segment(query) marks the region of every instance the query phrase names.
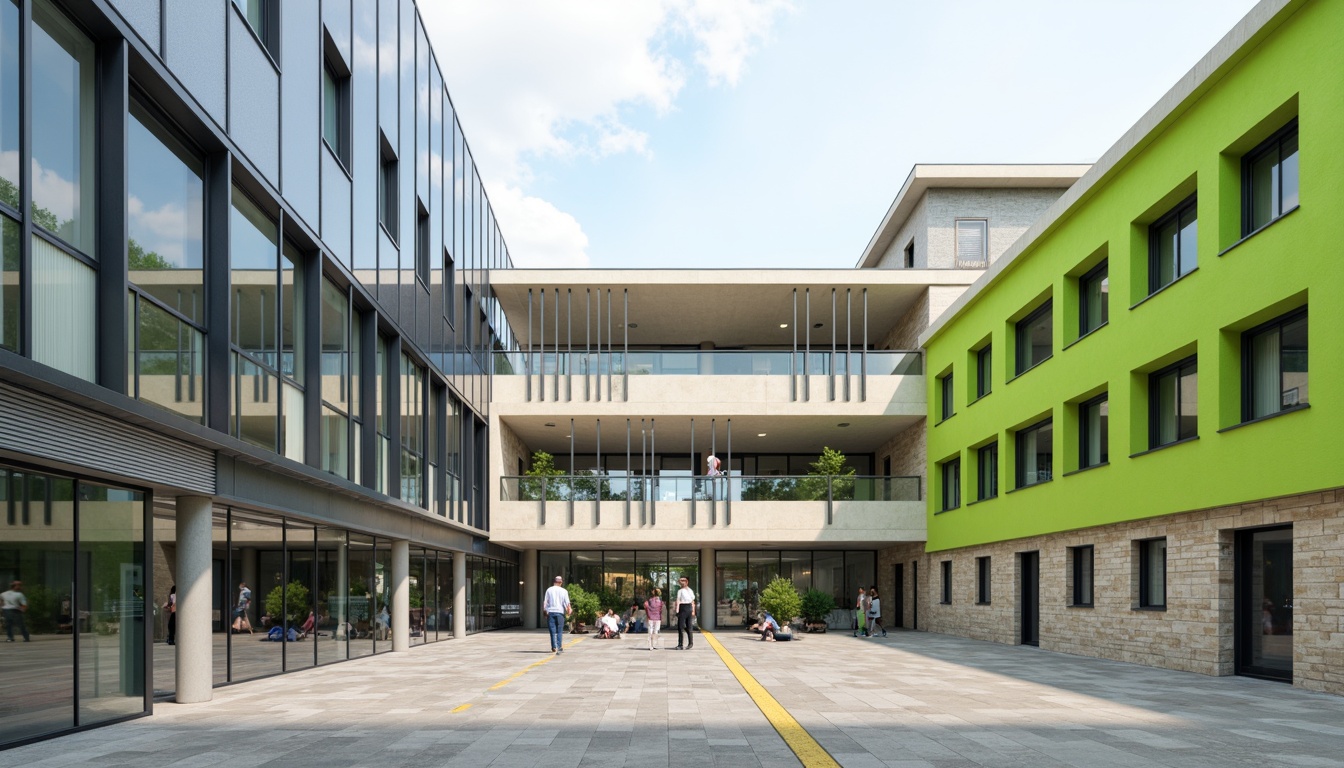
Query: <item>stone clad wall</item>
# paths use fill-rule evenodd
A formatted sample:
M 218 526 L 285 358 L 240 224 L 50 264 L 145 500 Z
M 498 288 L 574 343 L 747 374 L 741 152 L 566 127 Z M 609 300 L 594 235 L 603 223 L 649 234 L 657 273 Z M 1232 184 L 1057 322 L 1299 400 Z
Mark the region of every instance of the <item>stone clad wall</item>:
M 1040 558 L 1040 648 L 1210 675 L 1235 674 L 1235 538 L 1239 530 L 1289 524 L 1293 526 L 1294 568 L 1294 684 L 1308 689 L 1344 695 L 1344 488 L 1326 491 L 943 552 L 928 553 L 920 567 L 920 629 L 997 642 L 1016 643 L 1022 638 L 1018 600 L 1020 553 L 1037 551 Z M 1138 609 L 1138 541 L 1166 536 L 1167 544 L 1167 610 Z M 1072 570 L 1069 547 L 1094 546 L 1094 606 L 1070 607 Z M 991 556 L 992 581 L 990 605 L 976 605 L 976 557 Z M 941 561 L 953 561 L 953 597 L 951 605 L 941 605 Z M 886 579 L 895 558 L 888 549 L 879 559 Z

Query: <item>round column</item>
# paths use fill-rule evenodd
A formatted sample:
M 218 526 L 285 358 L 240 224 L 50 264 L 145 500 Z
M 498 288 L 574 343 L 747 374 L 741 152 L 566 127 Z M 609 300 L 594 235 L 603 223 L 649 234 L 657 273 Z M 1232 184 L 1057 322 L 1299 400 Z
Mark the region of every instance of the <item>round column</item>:
M 716 628 L 716 609 L 717 605 L 714 593 L 715 571 L 715 550 L 711 548 L 701 549 L 700 558 L 700 582 L 698 594 L 700 602 L 697 611 L 698 623 L 701 628 L 712 630 Z
M 405 540 L 394 540 L 391 547 L 392 561 L 391 626 L 393 652 L 403 652 L 409 650 L 410 623 L 409 618 L 410 603 L 409 582 L 409 542 Z
M 467 633 L 467 571 L 466 552 L 456 552 L 453 557 L 453 584 L 454 588 L 453 603 L 453 632 L 454 638 L 465 638 Z
M 211 701 L 213 689 L 212 567 L 212 499 L 207 497 L 184 496 L 176 498 L 176 551 L 177 617 L 175 655 L 176 701 L 183 704 Z

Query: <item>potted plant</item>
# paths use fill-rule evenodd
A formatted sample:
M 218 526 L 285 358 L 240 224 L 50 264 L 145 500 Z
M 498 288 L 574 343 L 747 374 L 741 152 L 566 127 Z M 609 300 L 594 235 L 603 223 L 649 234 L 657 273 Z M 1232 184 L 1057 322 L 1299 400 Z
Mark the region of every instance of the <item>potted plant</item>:
M 596 620 L 596 616 L 600 606 L 600 601 L 597 594 L 589 592 L 576 584 L 572 584 L 568 588 L 572 610 L 573 629 L 571 631 L 575 634 L 583 634 L 587 632 L 587 627 L 592 625 Z
M 790 624 L 794 617 L 798 616 L 801 610 L 802 600 L 791 580 L 783 577 L 777 577 L 768 584 L 760 593 L 759 604 L 762 610 L 769 612 L 782 625 Z
M 828 626 L 826 620 L 829 615 L 836 607 L 836 603 L 830 594 L 815 589 L 811 589 L 803 595 L 801 603 L 801 612 L 809 632 L 825 632 Z

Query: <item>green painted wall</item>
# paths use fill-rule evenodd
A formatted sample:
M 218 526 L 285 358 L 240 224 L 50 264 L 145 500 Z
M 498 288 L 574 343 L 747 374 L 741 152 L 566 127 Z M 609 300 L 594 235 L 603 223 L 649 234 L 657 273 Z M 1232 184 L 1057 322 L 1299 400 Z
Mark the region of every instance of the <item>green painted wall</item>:
M 928 372 L 955 372 L 955 415 L 939 423 L 939 380 L 929 375 L 929 551 L 940 550 L 1344 486 L 1344 35 L 1344 1 L 1306 0 L 1290 4 L 990 283 L 927 341 Z M 1221 432 L 1242 422 L 1241 331 L 1302 305 L 1309 309 L 1309 407 Z M 1300 208 L 1241 240 L 1241 156 L 1296 117 L 1299 121 Z M 1148 452 L 1148 372 L 1193 353 L 1198 355 L 1198 439 Z M 1197 269 L 1148 298 L 1148 224 L 1196 191 L 1198 195 Z M 1048 416 L 1054 419 L 1053 480 L 1014 491 L 1015 431 Z M 1052 358 L 1014 379 L 1014 322 L 1050 296 L 1054 304 Z M 1110 393 L 1109 464 L 1078 472 L 1079 431 L 1077 403 L 1104 390 Z M 1109 324 L 1079 339 L 1077 277 L 1103 258 L 1110 260 Z M 1000 448 L 998 498 L 976 503 L 976 448 L 997 438 Z M 975 351 L 988 339 L 993 346 L 993 392 L 974 402 Z M 962 505 L 944 513 L 941 463 L 961 456 Z

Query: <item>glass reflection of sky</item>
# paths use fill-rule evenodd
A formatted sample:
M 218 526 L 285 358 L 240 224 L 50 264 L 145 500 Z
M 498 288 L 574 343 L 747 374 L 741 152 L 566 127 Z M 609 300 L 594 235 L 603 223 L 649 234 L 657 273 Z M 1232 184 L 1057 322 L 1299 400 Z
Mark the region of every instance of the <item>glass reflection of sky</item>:
M 19 49 L 19 9 L 12 0 L 0 0 L 0 177 L 12 184 L 13 190 L 6 189 L 5 201 L 17 207 L 18 203 L 17 190 L 19 182 L 18 156 L 19 144 Z
M 175 269 L 201 269 L 203 265 L 203 186 L 198 161 L 170 148 L 151 131 L 139 109 L 133 109 L 128 129 L 128 221 L 129 237 L 149 252 L 157 253 Z
M 35 22 L 32 34 L 33 84 L 32 94 L 33 207 L 50 211 L 57 220 L 58 235 L 91 254 L 93 245 L 92 210 L 83 212 L 81 202 L 86 197 L 91 204 L 93 176 L 93 44 L 45 0 L 34 3 Z

